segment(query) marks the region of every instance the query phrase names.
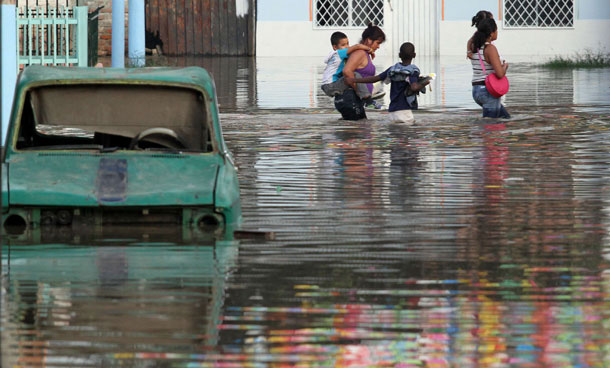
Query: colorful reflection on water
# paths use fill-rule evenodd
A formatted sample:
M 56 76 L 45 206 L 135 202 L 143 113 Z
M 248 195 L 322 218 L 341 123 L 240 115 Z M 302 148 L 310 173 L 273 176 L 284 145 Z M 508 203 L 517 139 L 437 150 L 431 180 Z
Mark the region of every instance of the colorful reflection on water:
M 587 105 L 516 106 L 511 121 L 480 120 L 478 111 L 419 111 L 417 126 L 387 124 L 382 111 L 369 113 L 369 121 L 345 122 L 327 110 L 280 110 L 222 113 L 223 130 L 240 170 L 244 228 L 276 233 L 275 240 L 194 233 L 187 228 L 107 229 L 98 233 L 77 233 L 65 228 L 2 238 L 2 367 L 599 367 L 607 367 L 610 360 L 610 147 L 610 105 L 594 103 Z
M 594 116 L 576 113 L 570 109 L 558 109 L 545 112 L 522 110 L 511 123 L 474 119 L 468 114 L 421 114 L 418 127 L 385 124 L 382 113 L 365 122 L 342 122 L 322 113 L 314 124 L 306 114 L 293 114 L 288 121 L 280 114 L 260 114 L 254 121 L 264 121 L 271 129 L 252 146 L 251 133 L 237 132 L 237 127 L 252 126 L 251 116 L 231 115 L 224 117 L 226 126 L 234 127 L 231 141 L 248 175 L 244 186 L 248 201 L 244 204 L 251 226 L 277 231 L 280 242 L 240 246 L 240 269 L 234 281 L 250 293 L 243 306 L 229 308 L 222 329 L 232 331 L 238 341 L 249 343 L 249 362 L 263 358 L 278 365 L 354 367 L 370 366 L 437 367 L 519 366 L 524 367 L 605 367 L 610 357 L 609 319 L 610 291 L 607 190 L 609 181 L 608 114 Z M 259 284 L 275 285 L 268 290 Z

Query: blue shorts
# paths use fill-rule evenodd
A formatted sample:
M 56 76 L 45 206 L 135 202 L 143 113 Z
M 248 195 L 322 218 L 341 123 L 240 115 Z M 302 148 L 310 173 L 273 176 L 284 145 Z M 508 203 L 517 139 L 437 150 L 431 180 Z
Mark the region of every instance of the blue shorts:
M 510 118 L 510 114 L 509 114 L 501 103 L 500 99 L 493 96 L 489 93 L 484 85 L 474 85 L 472 91 L 473 98 L 475 102 L 479 105 L 483 107 L 483 117 L 500 118 Z

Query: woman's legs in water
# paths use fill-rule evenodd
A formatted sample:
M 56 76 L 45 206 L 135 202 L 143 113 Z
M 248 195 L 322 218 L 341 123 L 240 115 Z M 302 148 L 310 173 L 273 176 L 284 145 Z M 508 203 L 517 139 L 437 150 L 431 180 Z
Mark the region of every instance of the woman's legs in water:
M 474 101 L 478 104 L 483 107 L 483 117 L 500 118 L 510 118 L 510 114 L 509 114 L 501 103 L 501 99 L 493 96 L 489 93 L 484 85 L 474 85 L 473 88 L 472 93 Z

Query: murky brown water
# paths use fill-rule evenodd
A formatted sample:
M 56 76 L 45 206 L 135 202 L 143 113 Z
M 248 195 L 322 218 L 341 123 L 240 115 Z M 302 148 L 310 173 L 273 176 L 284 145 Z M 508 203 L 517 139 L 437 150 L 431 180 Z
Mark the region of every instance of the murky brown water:
M 264 109 L 275 97 L 262 96 L 242 86 L 225 93 L 218 81 L 224 134 L 239 166 L 244 228 L 275 232 L 276 240 L 216 238 L 179 229 L 111 229 L 99 234 L 35 234 L 35 238 L 4 240 L 2 278 L 2 366 L 97 367 L 607 367 L 610 360 L 610 152 L 610 105 L 607 98 L 610 89 L 600 71 L 543 73 L 515 65 L 514 88 L 506 103 L 514 118 L 505 122 L 479 118 L 480 111 L 469 108 L 470 93 L 441 88 L 426 108 L 417 114 L 417 126 L 384 123 L 385 112 L 369 113 L 369 121 L 341 122 L 326 97 L 313 95 L 314 106 L 298 105 L 296 109 Z M 597 92 L 582 87 L 597 82 Z

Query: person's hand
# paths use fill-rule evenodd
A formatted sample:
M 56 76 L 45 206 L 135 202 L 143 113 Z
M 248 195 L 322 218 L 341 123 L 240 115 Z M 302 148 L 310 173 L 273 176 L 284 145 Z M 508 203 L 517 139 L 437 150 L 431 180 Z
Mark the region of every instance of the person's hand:
M 373 52 L 371 47 L 362 44 L 358 44 L 357 48 L 366 52 L 369 54 Z
M 355 78 L 351 77 L 349 77 L 345 76 L 344 79 L 345 84 L 351 86 L 353 86 L 355 83 Z
M 508 62 L 504 61 L 503 66 L 505 71 L 507 71 L 509 66 Z
M 374 51 L 371 51 L 370 53 L 371 59 L 374 59 L 375 58 L 375 54 Z

